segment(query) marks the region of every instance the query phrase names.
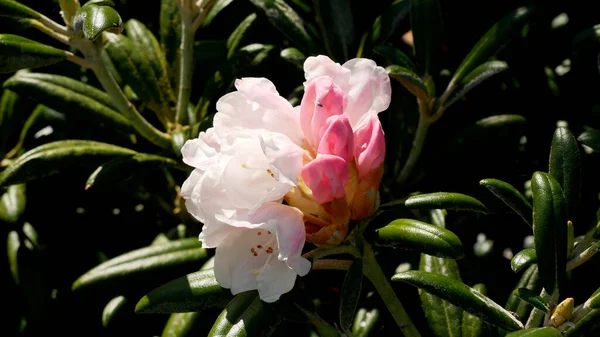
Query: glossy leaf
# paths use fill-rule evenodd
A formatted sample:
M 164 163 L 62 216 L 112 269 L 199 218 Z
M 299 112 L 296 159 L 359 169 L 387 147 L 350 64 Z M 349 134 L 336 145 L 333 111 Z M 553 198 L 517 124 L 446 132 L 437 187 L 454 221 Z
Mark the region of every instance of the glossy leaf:
M 282 317 L 275 307 L 277 305 L 270 305 L 261 301 L 256 291 L 249 291 L 238 294 L 234 297 L 216 320 L 207 337 L 232 337 L 243 336 L 247 337 L 256 336 L 267 337 L 271 335 L 282 320 Z
M 500 180 L 494 179 L 482 179 L 479 184 L 484 186 L 507 205 L 521 217 L 528 225 L 532 226 L 533 222 L 532 217 L 533 208 L 529 202 L 516 188 L 509 184 Z
M 36 68 L 51 65 L 62 61 L 67 58 L 68 52 L 46 45 L 28 39 L 20 36 L 9 34 L 0 34 L 0 73 L 10 73 L 21 69 L 32 68 Z
M 500 326 L 510 331 L 522 329 L 523 325 L 510 313 L 493 301 L 472 288 L 450 277 L 421 271 L 407 271 L 393 276 L 391 280 L 405 282 L 422 289 L 448 301 L 457 306 L 489 322 Z
M 548 313 L 550 310 L 549 304 L 537 293 L 533 291 L 526 288 L 517 288 L 512 293 L 533 306 L 538 309 L 546 313 Z
M 186 275 L 171 281 L 157 288 L 139 300 L 135 309 L 136 313 L 170 313 L 199 312 L 208 308 L 221 308 L 225 307 L 232 297 L 230 290 L 222 288 L 216 281 L 213 269 L 208 269 Z
M 410 12 L 410 0 L 396 0 L 391 3 L 389 7 L 383 11 L 381 15 L 376 18 L 371 28 L 363 37 L 356 57 L 369 57 L 372 49 L 377 53 L 377 48 L 387 41 L 398 29 L 408 16 Z M 390 62 L 394 64 L 402 64 L 395 62 Z M 404 31 L 398 31 L 398 33 L 404 33 Z M 416 70 L 413 65 L 413 67 L 409 69 Z M 406 28 L 407 31 L 409 29 L 408 24 Z
M 566 331 L 564 335 L 567 337 L 588 337 L 593 336 L 590 332 L 597 330 L 600 326 L 600 308 L 592 310 L 576 323 L 574 327 Z
M 504 17 L 490 28 L 486 33 L 476 44 L 465 58 L 454 74 L 450 82 L 446 91 L 453 91 L 454 87 L 459 83 L 473 71 L 489 58 L 499 51 L 500 48 L 506 44 L 511 36 L 520 30 L 522 25 L 527 21 L 533 10 L 532 8 L 521 7 Z
M 422 194 L 409 197 L 405 202 L 405 206 L 410 209 L 442 209 L 465 210 L 484 213 L 488 213 L 487 208 L 481 202 L 474 198 L 463 194 L 457 193 L 439 192 L 437 193 Z
M 25 18 L 36 19 L 40 18 L 41 14 L 26 6 L 16 1 L 8 0 L 0 0 L 0 17 L 6 17 L 14 19 L 17 18 Z
M 600 130 L 590 130 L 582 133 L 577 139 L 580 143 L 590 147 L 591 148 L 596 152 L 600 152 Z
M 562 335 L 557 329 L 550 327 L 543 327 L 541 328 L 534 328 L 513 332 L 505 336 L 507 337 L 561 337 Z
M 391 64 L 396 65 L 409 70 L 416 76 L 420 78 L 420 76 L 416 75 L 416 67 L 410 57 L 403 52 L 399 49 L 388 45 L 379 45 L 372 50 L 377 54 L 383 57 Z M 402 1 L 409 2 L 404 0 Z
M 105 31 L 118 34 L 123 30 L 123 23 L 121 18 L 117 11 L 113 8 L 114 4 L 112 1 L 87 1 L 76 13 L 73 19 L 73 29 L 77 32 L 82 33 L 85 38 L 93 41 L 97 39 L 101 33 Z
M 25 209 L 26 203 L 25 184 L 18 184 L 9 186 L 4 190 L 0 188 L 0 221 L 10 223 L 17 223 L 21 217 Z
M 305 60 L 306 60 L 306 56 L 296 48 L 291 47 L 285 49 L 281 51 L 280 55 L 282 59 L 286 60 L 286 61 L 296 65 L 302 67 Z
M 326 0 L 316 0 L 314 3 L 317 19 L 325 45 L 329 55 L 339 62 L 342 63 L 350 58 L 350 49 L 353 45 L 354 41 L 354 22 L 353 15 L 351 11 L 351 4 L 350 0 L 338 0 L 334 1 Z
M 594 292 L 593 295 L 585 302 L 588 302 L 590 307 L 595 309 L 599 309 L 600 307 L 600 288 Z
M 311 54 L 315 51 L 315 46 L 313 41 L 304 27 L 303 21 L 299 15 L 283 0 L 250 0 L 257 8 L 261 10 L 274 27 L 282 33 L 303 52 Z
M 398 219 L 381 228 L 376 231 L 376 242 L 378 245 L 415 250 L 428 254 L 443 257 L 461 258 L 464 255 L 460 239 L 453 233 L 449 230 L 416 220 L 410 219 Z
M 183 337 L 192 336 L 191 333 L 195 325 L 200 321 L 202 317 L 199 312 L 187 312 L 183 313 L 175 313 L 170 316 L 164 328 L 161 337 Z
M 232 0 L 216 0 L 214 4 L 210 10 L 206 15 L 202 23 L 202 26 L 205 27 L 211 24 L 215 17 L 230 4 L 234 1 Z
M 437 76 L 438 74 L 442 52 L 441 48 L 442 44 L 441 40 L 442 26 L 440 7 L 438 0 L 410 0 L 410 7 L 411 26 L 414 38 L 414 46 L 416 59 L 418 64 L 425 76 Z
M 107 328 L 123 308 L 127 301 L 124 296 L 117 296 L 112 299 L 108 302 L 104 308 L 102 315 L 102 325 Z
M 448 91 L 443 94 L 442 101 L 443 101 L 442 108 L 446 109 L 455 102 L 463 97 L 472 89 L 487 79 L 509 68 L 508 67 L 507 63 L 502 61 L 490 61 L 480 65 L 459 81 Z
M 240 23 L 229 37 L 227 40 L 227 46 L 228 52 L 227 57 L 230 58 L 233 56 L 240 46 L 248 32 L 253 25 L 256 20 L 257 16 L 255 13 L 252 13 L 243 20 Z
M 354 320 L 355 314 L 359 301 L 362 287 L 363 273 L 363 264 L 362 259 L 359 258 L 354 261 L 348 270 L 343 282 L 340 297 L 340 310 L 339 312 L 340 326 L 343 331 L 347 333 L 351 333 L 351 328 Z
M 29 97 L 42 104 L 58 111 L 62 111 L 75 117 L 94 122 L 98 125 L 130 133 L 133 129 L 128 119 L 116 111 L 113 103 L 107 94 L 93 87 L 67 77 L 57 75 L 36 73 L 19 72 L 5 82 L 4 87 Z
M 573 220 L 576 214 L 576 210 L 579 203 L 581 184 L 581 164 L 577 140 L 567 127 L 560 127 L 555 130 L 552 142 L 550 153 L 549 174 L 553 176 L 560 185 L 562 189 L 566 204 L 567 220 Z
M 483 337 L 487 335 L 486 324 L 478 317 L 463 310 L 462 323 L 462 337 Z M 472 287 L 481 293 L 481 294 L 486 295 L 486 288 L 484 284 L 477 284 Z
M 565 202 L 561 188 L 559 184 L 551 175 L 541 172 L 534 172 L 532 180 L 533 202 L 533 225 L 536 255 L 538 259 L 538 267 L 543 286 L 549 294 L 553 294 L 555 290 L 560 290 L 565 282 L 566 274 L 567 232 L 567 221 L 565 215 Z
M 386 71 L 390 77 L 398 81 L 408 90 L 414 95 L 421 100 L 425 102 L 428 101 L 429 93 L 428 95 L 427 89 L 424 82 L 417 74 L 406 68 L 396 65 L 392 65 L 387 67 L 386 66 Z
M 516 273 L 517 273 L 533 264 L 537 262 L 536 254 L 535 249 L 531 248 L 527 248 L 515 254 L 511 260 L 511 269 Z

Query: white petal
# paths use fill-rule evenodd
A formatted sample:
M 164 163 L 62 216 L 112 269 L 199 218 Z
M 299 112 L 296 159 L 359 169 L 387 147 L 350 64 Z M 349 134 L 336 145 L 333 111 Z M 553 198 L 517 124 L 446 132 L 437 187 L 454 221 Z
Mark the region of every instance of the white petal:
M 304 68 L 306 81 L 305 84 L 316 77 L 324 76 L 328 76 L 332 78 L 334 83 L 338 85 L 342 90 L 346 92 L 349 90 L 350 70 L 333 61 L 329 57 L 322 55 L 314 57 L 308 57 L 304 64 Z
M 215 157 L 220 150 L 219 142 L 214 133 L 214 128 L 210 128 L 205 132 L 201 132 L 198 138 L 189 140 L 185 143 L 181 150 L 184 162 L 189 165 L 198 168 L 204 169 L 211 165 L 211 159 Z
M 293 288 L 297 274 L 282 261 L 278 261 L 267 266 L 261 274 L 257 276 L 259 297 L 265 302 L 271 303 L 277 301 L 282 294 L 289 292 Z

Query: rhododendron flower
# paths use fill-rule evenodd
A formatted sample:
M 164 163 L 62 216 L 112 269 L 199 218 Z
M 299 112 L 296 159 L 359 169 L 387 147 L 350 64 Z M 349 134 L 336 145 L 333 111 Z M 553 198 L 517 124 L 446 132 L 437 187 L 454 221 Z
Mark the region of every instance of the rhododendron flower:
M 181 188 L 188 212 L 204 224 L 199 238 L 205 248 L 216 248 L 215 275 L 219 284 L 235 293 L 257 289 L 262 300 L 272 302 L 292 289 L 297 275 L 303 276 L 310 270 L 310 263 L 300 255 L 306 240 L 319 245 L 337 245 L 347 236 L 349 221 L 361 219 L 375 212 L 379 202 L 378 188 L 382 174 L 382 165 L 385 154 L 385 144 L 377 113 L 386 109 L 390 101 L 391 90 L 388 75 L 370 59 L 354 59 L 341 66 L 324 56 L 308 57 L 305 63 L 305 94 L 300 107 L 294 109 L 287 100 L 280 96 L 272 82 L 263 78 L 245 78 L 235 81 L 236 91 L 222 97 L 217 103 L 217 110 L 212 127 L 195 139 L 187 141 L 182 150 L 184 162 L 195 168 Z

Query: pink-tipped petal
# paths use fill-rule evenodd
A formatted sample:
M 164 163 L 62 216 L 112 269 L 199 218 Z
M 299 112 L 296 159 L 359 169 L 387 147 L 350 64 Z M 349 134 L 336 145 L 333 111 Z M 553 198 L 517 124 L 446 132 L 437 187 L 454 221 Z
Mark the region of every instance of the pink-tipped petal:
M 317 203 L 322 204 L 329 202 L 337 198 L 341 198 L 345 196 L 345 192 L 344 188 L 349 180 L 349 169 L 346 161 L 340 157 L 326 154 L 319 154 L 317 158 L 304 166 L 302 172 L 302 177 L 307 186 L 312 190 L 313 196 Z
M 321 130 L 319 146 L 317 152 L 319 154 L 331 154 L 343 158 L 346 162 L 350 162 L 354 155 L 354 139 L 353 131 L 348 118 L 347 115 L 336 115 L 328 118 L 324 126 Z
M 373 170 L 377 169 L 383 163 L 385 156 L 385 142 L 384 133 L 377 115 L 372 115 L 363 120 L 363 121 L 354 132 L 354 152 L 359 174 L 359 179 L 361 179 Z

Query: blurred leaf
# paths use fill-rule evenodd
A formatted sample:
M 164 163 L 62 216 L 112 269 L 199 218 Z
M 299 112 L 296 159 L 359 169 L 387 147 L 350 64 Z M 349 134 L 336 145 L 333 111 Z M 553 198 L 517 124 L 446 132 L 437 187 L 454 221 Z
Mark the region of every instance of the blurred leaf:
M 536 254 L 535 249 L 531 248 L 527 248 L 514 255 L 511 261 L 511 269 L 516 273 L 517 273 L 533 264 L 537 262 Z
M 460 193 L 436 192 L 438 193 L 422 194 L 409 197 L 405 202 L 405 206 L 409 209 L 442 209 L 465 210 L 484 213 L 488 213 L 487 209 L 481 202 L 474 198 Z
M 340 312 L 339 310 L 340 327 L 345 333 L 350 334 L 353 321 L 360 297 L 363 277 L 363 264 L 362 259 L 358 258 L 353 262 L 345 276 L 340 295 Z
M 392 276 L 392 280 L 405 282 L 422 289 L 448 301 L 473 314 L 491 323 L 505 328 L 511 331 L 523 329 L 522 323 L 515 318 L 507 311 L 490 299 L 477 291 L 458 281 L 450 277 L 421 271 L 408 271 Z
M 0 221 L 11 223 L 17 223 L 21 217 L 25 209 L 26 205 L 25 184 L 18 184 L 9 186 L 4 190 L 0 188 Z
M 489 334 L 484 323 L 480 318 L 465 311 L 463 311 L 462 322 L 462 337 L 483 337 L 489 335 Z M 477 291 L 479 291 L 482 295 L 486 295 L 486 288 L 484 284 L 477 284 L 472 287 Z
M 112 299 L 108 302 L 104 308 L 102 315 L 102 324 L 105 328 L 109 326 L 114 321 L 115 317 L 120 313 L 127 301 L 124 296 L 117 296 Z
M 542 283 L 548 294 L 552 294 L 562 288 L 566 277 L 567 229 L 567 221 L 565 217 L 565 202 L 561 188 L 559 184 L 551 175 L 541 172 L 535 172 L 532 177 L 533 205 L 533 227 L 535 242 L 535 247 L 539 271 Z
M 476 44 L 465 58 L 454 74 L 445 92 L 452 92 L 455 86 L 460 83 L 464 83 L 462 80 L 470 74 L 478 67 L 490 57 L 497 53 L 508 41 L 509 38 L 520 30 L 522 26 L 528 19 L 533 10 L 533 8 L 521 7 L 506 16 L 492 26 L 486 33 Z
M 579 142 L 591 148 L 595 151 L 600 152 L 600 130 L 588 130 L 590 131 L 583 132 L 577 139 Z
M 541 328 L 534 328 L 513 332 L 505 336 L 507 337 L 561 337 L 562 335 L 558 330 L 552 327 L 543 327 Z
M 489 189 L 490 191 L 507 205 L 521 217 L 528 225 L 532 226 L 532 214 L 533 210 L 531 205 L 527 199 L 513 186 L 503 181 L 489 178 L 490 179 L 484 179 L 480 181 L 480 185 L 482 185 Z
M 506 126 L 521 125 L 526 122 L 526 118 L 520 115 L 512 114 L 503 114 L 499 115 L 495 115 L 478 120 L 475 124 L 477 128 L 483 129 L 504 127 Z
M 306 310 L 298 305 L 296 305 L 307 317 L 310 323 L 314 326 L 318 333 L 320 337 L 340 337 L 338 330 L 325 321 L 315 313 L 310 311 Z
M 376 52 L 378 47 L 389 39 L 396 31 L 401 22 L 405 20 L 409 16 L 410 8 L 410 1 L 406 0 L 395 0 L 388 8 L 384 10 L 382 14 L 376 18 L 370 30 L 366 32 L 362 39 L 357 55 L 357 57 L 369 57 L 372 49 Z M 394 64 L 400 64 L 396 62 L 390 62 Z M 413 67 L 409 69 L 416 70 L 413 65 Z M 405 32 L 397 32 L 401 34 Z
M 385 45 L 378 45 L 373 50 L 376 54 L 380 55 L 386 59 L 390 64 L 396 65 L 409 70 L 414 73 L 416 77 L 420 78 L 420 76 L 416 74 L 416 67 L 412 61 L 409 56 L 404 53 L 399 49 L 391 46 Z
M 573 39 L 573 49 L 581 49 L 584 45 L 595 44 L 600 41 L 600 23 L 592 27 L 585 30 L 575 35 Z
M 393 221 L 386 226 L 376 230 L 376 243 L 377 245 L 416 250 L 424 253 L 441 257 L 461 258 L 464 255 L 460 239 L 453 233 L 449 230 L 416 220 L 410 219 L 398 219 Z
M 19 153 L 24 145 L 26 139 L 29 134 L 29 132 L 35 123 L 43 116 L 46 109 L 49 109 L 42 105 L 38 105 L 31 114 L 26 121 L 21 130 L 17 144 L 6 154 L 5 158 L 12 158 Z
M 166 62 L 168 66 L 168 73 L 170 81 L 172 87 L 177 87 L 179 78 L 178 74 L 179 72 L 178 57 L 179 47 L 181 43 L 181 17 L 177 0 L 161 0 L 160 20 L 159 18 L 160 26 L 159 32 L 160 40 L 160 45 L 165 57 Z
M 285 49 L 281 51 L 280 55 L 282 59 L 300 67 L 302 67 L 306 59 L 306 56 L 296 48 L 291 47 Z
M 28 39 L 20 36 L 9 34 L 0 34 L 0 73 L 10 73 L 21 69 L 30 68 L 36 68 L 51 65 L 62 61 L 67 58 L 68 52 L 46 45 Z
M 533 291 L 526 288 L 517 288 L 511 293 L 517 296 L 521 299 L 525 301 L 533 306 L 538 309 L 543 311 L 545 313 L 549 313 L 550 307 L 548 303 L 537 293 Z
M 578 205 L 580 201 L 581 177 L 581 165 L 577 140 L 567 128 L 563 127 L 556 128 L 553 138 L 550 153 L 549 174 L 554 177 L 561 187 L 566 204 L 566 214 L 567 220 L 572 220 L 576 217 Z
M 218 14 L 230 4 L 234 1 L 232 0 L 216 0 L 214 5 L 213 6 L 207 14 L 202 23 L 202 27 L 206 27 L 211 24 L 211 23 Z
M 516 313 L 520 320 L 524 323 L 527 321 L 528 315 L 532 308 L 533 307 L 515 295 L 511 293 L 509 296 L 505 309 Z M 539 277 L 537 265 L 531 265 L 523 274 L 516 286 L 515 289 L 524 288 L 534 291 L 539 292 Z
M 458 81 L 444 93 L 441 99 L 442 103 L 442 109 L 446 109 L 455 102 L 464 96 L 468 92 L 485 80 L 496 74 L 505 70 L 509 67 L 506 62 L 500 61 L 490 61 L 480 65 L 477 67 L 467 75 L 463 77 Z
M 408 90 L 414 95 L 422 101 L 426 103 L 429 99 L 429 95 L 427 90 L 426 85 L 423 81 L 417 74 L 406 68 L 396 65 L 391 65 L 386 67 L 386 71 L 390 77 L 397 80 Z
M 228 51 L 227 58 L 231 58 L 238 49 L 241 43 L 254 23 L 257 17 L 256 13 L 252 13 L 241 22 L 232 33 L 227 40 L 227 47 Z
M 17 18 L 23 18 L 40 19 L 41 14 L 26 6 L 16 1 L 8 0 L 0 0 L 0 17 Z
M 425 77 L 439 75 L 440 60 L 442 55 L 442 43 L 441 38 L 443 26 L 442 25 L 440 7 L 438 0 L 410 0 L 410 6 L 411 26 L 414 39 L 414 49 L 417 62 Z
M 166 324 L 162 333 L 161 337 L 182 337 L 193 336 L 189 333 L 193 330 L 194 325 L 198 323 L 202 317 L 199 312 L 188 312 L 184 313 L 177 313 L 171 314 Z
M 303 21 L 300 17 L 290 6 L 286 4 L 284 0 L 250 0 L 257 8 L 261 10 L 274 27 L 278 29 L 282 33 L 303 52 L 307 54 L 313 54 L 316 48 L 312 39 L 308 34 L 303 25 Z
M 221 308 L 225 307 L 232 297 L 230 290 L 223 288 L 217 283 L 213 269 L 208 269 L 186 275 L 164 284 L 140 299 L 135 308 L 136 313 L 169 313 L 200 312 L 209 308 Z
M 121 18 L 117 11 L 113 8 L 114 4 L 112 1 L 87 1 L 76 13 L 73 19 L 73 28 L 75 32 L 82 33 L 85 38 L 89 40 L 95 40 L 105 31 L 118 34 L 123 30 L 123 23 Z
M 354 41 L 354 21 L 351 9 L 351 4 L 350 0 L 314 0 L 314 6 L 316 13 L 316 19 L 321 30 L 321 35 L 323 39 L 329 55 L 335 60 L 342 63 L 350 58 L 350 49 L 353 45 Z
M 261 301 L 256 291 L 248 291 L 236 295 L 229 303 L 222 313 L 220 314 L 207 337 L 239 337 L 243 336 L 248 337 L 269 337 L 275 330 L 283 318 L 273 305 L 267 304 Z
M 590 304 L 588 305 L 592 308 L 596 309 L 600 308 L 600 288 L 598 288 L 586 302 Z
M 364 308 L 360 308 L 357 312 L 355 320 L 353 324 L 352 331 L 352 335 L 355 337 L 367 337 L 374 328 L 377 321 L 379 317 L 379 310 L 375 309 L 368 311 Z

